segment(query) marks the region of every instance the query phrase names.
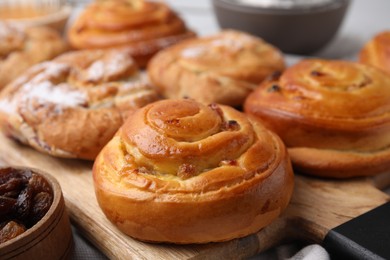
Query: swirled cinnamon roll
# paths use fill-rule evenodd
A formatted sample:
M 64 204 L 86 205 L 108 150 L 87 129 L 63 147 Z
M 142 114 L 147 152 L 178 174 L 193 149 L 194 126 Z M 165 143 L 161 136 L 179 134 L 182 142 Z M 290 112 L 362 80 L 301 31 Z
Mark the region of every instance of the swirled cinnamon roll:
M 359 54 L 359 58 L 360 62 L 374 66 L 390 74 L 390 31 L 385 31 L 378 34 L 372 39 L 364 45 Z
M 281 52 L 261 39 L 239 31 L 227 30 L 212 36 L 188 40 L 160 52 L 152 59 L 148 67 L 148 74 L 151 81 L 163 96 L 170 98 L 181 98 L 188 97 L 207 104 L 212 102 L 234 106 L 240 106 L 249 93 L 268 75 L 284 69 L 284 61 Z
M 9 136 L 31 146 L 40 151 L 56 156 L 73 158 L 94 159 L 102 147 L 111 139 L 122 123 L 128 112 L 158 99 L 157 93 L 143 81 L 138 68 L 131 58 L 130 54 L 122 50 L 113 50 L 107 51 L 98 50 L 94 51 L 81 51 L 66 53 L 51 61 L 35 65 L 6 87 L 0 95 L 0 121 L 3 131 Z
M 266 125 L 280 136 L 288 148 L 293 164 L 297 170 L 310 174 L 329 177 L 342 178 L 354 176 L 373 175 L 388 170 L 390 165 L 390 76 L 383 72 L 373 67 L 357 63 L 342 61 L 310 60 L 303 60 L 285 71 L 281 76 L 272 78 L 265 82 L 249 96 L 245 103 L 245 111 L 263 120 Z
M 187 38 L 196 36 L 192 31 L 188 30 L 183 20 L 165 4 L 161 2 L 157 2 L 136 0 L 107 0 L 105 1 L 96 1 L 87 6 L 76 20 L 71 26 L 68 32 L 68 37 L 72 46 L 77 49 L 89 49 L 119 47 L 128 47 L 133 57 L 139 66 L 143 67 L 154 54 L 160 50 L 168 46 Z
M 48 27 L 39 27 L 25 28 L 4 22 L 0 22 L 0 89 L 4 88 L 6 85 L 26 70 L 33 65 L 46 60 L 49 60 L 62 53 L 67 50 L 67 45 L 58 32 Z
M 137 239 L 156 242 L 187 243 L 204 243 L 214 241 L 222 241 L 244 236 L 256 232 L 277 218 L 288 204 L 293 188 L 293 174 L 286 150 L 280 138 L 265 128 L 257 121 L 230 107 L 219 105 L 204 105 L 189 99 L 177 100 L 172 99 L 155 102 L 140 109 L 130 116 L 115 136 L 103 149 L 95 161 L 93 173 L 96 195 L 100 206 L 109 220 L 125 233 Z

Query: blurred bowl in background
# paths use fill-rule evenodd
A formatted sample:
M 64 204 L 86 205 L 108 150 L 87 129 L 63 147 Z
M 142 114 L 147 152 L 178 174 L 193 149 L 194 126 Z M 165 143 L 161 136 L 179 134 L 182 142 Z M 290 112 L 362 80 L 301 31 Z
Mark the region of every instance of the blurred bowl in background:
M 20 0 L 18 1 L 12 0 L 0 1 L 0 20 L 20 24 L 24 26 L 48 26 L 60 32 L 63 32 L 72 11 L 71 6 L 66 4 L 65 0 Z
M 277 47 L 286 53 L 299 54 L 310 54 L 323 48 L 336 34 L 344 18 L 349 5 L 349 0 L 281 0 L 214 0 L 212 1 L 215 14 L 220 27 L 224 29 L 230 28 L 247 32 L 260 37 Z

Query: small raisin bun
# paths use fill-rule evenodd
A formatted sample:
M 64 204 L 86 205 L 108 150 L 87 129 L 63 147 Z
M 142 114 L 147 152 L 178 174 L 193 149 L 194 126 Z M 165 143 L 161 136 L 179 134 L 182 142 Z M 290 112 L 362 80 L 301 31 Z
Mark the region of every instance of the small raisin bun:
M 68 33 L 68 37 L 71 45 L 77 49 L 89 49 L 119 47 L 125 46 L 130 47 L 131 53 L 139 66 L 144 67 L 152 56 L 160 50 L 181 40 L 196 36 L 193 32 L 188 30 L 183 20 L 165 4 L 161 2 L 156 2 L 136 0 L 107 0 L 105 1 L 96 1 L 87 6 L 81 14 L 70 27 Z
M 36 65 L 28 70 L 21 76 L 6 87 L 0 95 L 0 123 L 5 133 L 9 136 L 33 147 L 42 152 L 61 157 L 89 159 L 93 160 L 104 145 L 110 140 L 121 125 L 128 112 L 158 99 L 158 94 L 142 80 L 141 75 L 129 52 L 122 50 L 95 50 L 93 51 L 81 51 L 66 53 L 51 61 Z
M 176 100 L 170 99 L 152 103 L 138 110 L 130 116 L 114 137 L 103 149 L 94 163 L 93 176 L 97 199 L 101 208 L 109 220 L 125 233 L 137 239 L 154 242 L 187 243 L 203 243 L 229 240 L 256 232 L 276 219 L 287 206 L 293 190 L 293 173 L 286 149 L 279 137 L 262 126 L 259 122 L 228 106 L 216 105 L 207 106 L 189 99 Z
M 380 33 L 363 46 L 359 54 L 359 58 L 360 62 L 374 66 L 390 74 L 390 31 L 385 31 Z
M 305 173 L 324 177 L 343 178 L 358 176 L 373 175 L 389 170 L 390 166 L 390 76 L 376 68 L 362 64 L 343 61 L 314 60 L 304 60 L 289 68 L 280 76 L 266 81 L 248 97 L 244 106 L 245 112 L 261 119 L 267 126 L 281 137 L 287 147 L 295 169 Z
M 37 27 L 25 28 L 13 24 L 0 21 L 0 90 L 31 66 L 40 62 L 51 59 L 67 50 L 67 46 L 65 42 L 61 37 L 57 31 L 48 27 Z
M 187 40 L 158 53 L 151 61 L 148 67 L 148 74 L 151 81 L 163 96 L 169 98 L 179 98 L 188 97 L 207 104 L 213 102 L 237 107 L 241 105 L 246 97 L 267 75 L 284 69 L 284 61 L 280 51 L 258 38 L 242 32 L 230 30 L 226 30 L 215 35 L 207 37 Z

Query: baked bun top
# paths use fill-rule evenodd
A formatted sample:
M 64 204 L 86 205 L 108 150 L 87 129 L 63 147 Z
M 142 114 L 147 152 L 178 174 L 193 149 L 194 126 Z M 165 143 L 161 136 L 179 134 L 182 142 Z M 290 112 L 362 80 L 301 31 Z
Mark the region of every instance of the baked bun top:
M 127 51 L 122 50 L 96 51 L 81 51 L 66 53 L 53 60 L 36 65 L 27 71 L 15 81 L 8 85 L 0 95 L 0 118 L 4 131 L 9 135 L 41 151 L 55 156 L 88 159 L 94 159 L 98 152 L 114 134 L 122 123 L 128 112 L 158 99 L 155 91 L 144 82 L 138 68 Z
M 49 60 L 62 53 L 68 48 L 66 44 L 57 31 L 48 27 L 36 27 L 26 28 L 9 23 L 4 22 L 0 22 L 0 89 L 4 88 L 9 83 L 27 69 L 33 65 L 46 60 Z
M 378 34 L 372 39 L 364 45 L 359 54 L 359 58 L 360 62 L 374 66 L 390 74 L 390 31 L 385 31 Z
M 225 30 L 215 35 L 187 40 L 160 52 L 151 60 L 148 69 L 148 74 L 152 82 L 166 98 L 180 98 L 189 97 L 206 104 L 214 102 L 234 106 L 242 105 L 245 98 L 264 78 L 270 74 L 284 69 L 284 60 L 280 51 L 261 39 L 239 31 Z
M 187 29 L 185 24 L 182 19 L 165 4 L 161 2 L 141 1 L 115 0 L 110 0 L 106 1 L 96 1 L 87 6 L 71 26 L 68 32 L 68 37 L 71 44 L 74 48 L 81 49 L 108 48 L 125 46 L 130 47 L 131 53 L 139 66 L 145 66 L 150 57 L 159 50 L 173 44 L 186 38 L 193 37 L 195 34 Z
M 336 177 L 349 177 L 355 175 L 369 175 L 377 173 L 389 164 L 388 149 L 390 142 L 390 76 L 376 68 L 362 64 L 343 61 L 312 60 L 304 60 L 289 68 L 279 77 L 271 78 L 265 82 L 248 97 L 245 104 L 245 111 L 260 118 L 273 130 L 280 135 L 288 148 L 294 163 L 304 171 L 314 174 Z M 297 158 L 295 151 L 303 148 L 312 149 L 301 158 Z M 367 172 L 358 170 L 366 161 Z M 315 154 L 314 150 L 323 151 L 314 158 L 310 158 Z M 309 163 L 318 164 L 311 169 L 307 169 Z M 332 161 L 341 167 L 332 166 Z M 327 152 L 329 157 L 324 156 Z
M 268 224 L 277 217 L 286 206 L 292 193 L 293 181 L 291 166 L 284 146 L 279 138 L 256 121 L 230 107 L 218 105 L 203 105 L 192 100 L 164 100 L 150 104 L 132 114 L 114 137 L 101 152 L 95 162 L 93 171 L 96 194 L 100 205 L 107 217 L 125 233 L 138 239 L 159 242 L 186 243 L 202 243 L 227 240 L 253 233 Z

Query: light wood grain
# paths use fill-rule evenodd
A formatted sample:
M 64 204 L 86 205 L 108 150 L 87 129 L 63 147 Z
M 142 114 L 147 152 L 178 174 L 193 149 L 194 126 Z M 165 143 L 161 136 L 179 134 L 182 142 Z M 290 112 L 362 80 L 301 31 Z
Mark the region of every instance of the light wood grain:
M 291 203 L 283 215 L 273 223 L 256 234 L 244 238 L 222 243 L 213 243 L 205 245 L 174 245 L 142 243 L 121 233 L 105 217 L 96 202 L 91 173 L 92 163 L 76 160 L 54 158 L 40 153 L 28 147 L 20 145 L 0 134 L 0 164 L 7 165 L 25 166 L 38 168 L 51 174 L 58 180 L 62 188 L 69 214 L 74 225 L 93 243 L 110 258 L 121 259 L 131 258 L 138 259 L 215 259 L 215 257 L 235 259 L 244 258 L 265 250 L 284 241 L 300 239 L 320 243 L 329 230 L 347 221 L 384 203 L 389 200 L 389 196 L 381 191 L 374 187 L 372 179 L 360 178 L 343 181 L 326 180 L 296 175 L 296 182 L 295 189 Z M 385 174 L 376 178 L 377 182 L 389 184 L 390 174 Z

